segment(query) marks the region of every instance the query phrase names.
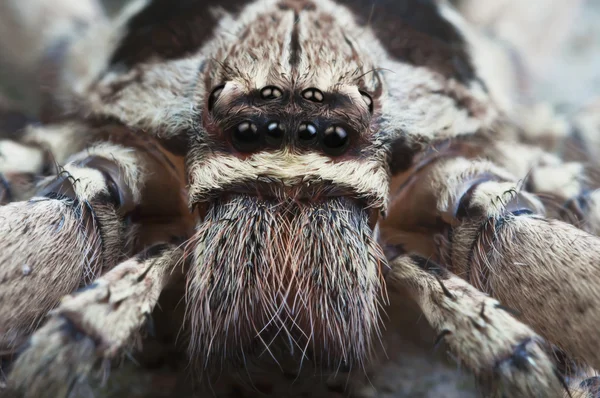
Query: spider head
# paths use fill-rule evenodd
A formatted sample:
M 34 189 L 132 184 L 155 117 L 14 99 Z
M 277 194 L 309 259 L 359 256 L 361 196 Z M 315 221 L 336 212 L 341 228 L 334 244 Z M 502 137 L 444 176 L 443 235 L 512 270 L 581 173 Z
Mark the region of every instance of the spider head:
M 296 200 L 315 203 L 331 197 L 348 196 L 360 201 L 375 215 L 384 208 L 387 197 L 387 173 L 382 142 L 378 142 L 377 125 L 373 116 L 375 111 L 372 96 L 355 85 L 337 85 L 329 91 L 292 84 L 268 85 L 258 88 L 250 88 L 235 80 L 215 85 L 208 93 L 197 143 L 193 143 L 188 159 L 191 182 L 191 204 L 204 203 L 226 191 L 249 194 L 264 198 L 273 197 L 282 200 Z
M 331 366 L 356 364 L 366 359 L 379 326 L 379 306 L 383 293 L 382 271 L 387 265 L 375 237 L 376 221 L 386 204 L 389 179 L 385 151 L 377 140 L 374 102 L 371 95 L 357 85 L 343 84 L 320 88 L 295 82 L 275 82 L 251 88 L 241 78 L 213 84 L 207 94 L 200 131 L 203 135 L 188 154 L 191 202 L 200 208 L 202 222 L 198 227 L 193 246 L 194 268 L 188 291 L 192 302 L 190 313 L 195 336 L 204 336 L 192 343 L 205 356 L 207 351 L 221 351 L 232 344 L 243 346 L 243 350 L 272 350 L 278 337 L 289 352 L 297 352 L 320 362 L 329 360 Z
M 181 96 L 194 105 L 176 108 L 195 121 L 194 134 L 186 134 L 186 154 L 190 206 L 199 209 L 201 219 L 187 249 L 191 264 L 187 293 L 192 354 L 206 364 L 209 359 L 243 361 L 252 352 L 300 354 L 301 361 L 314 360 L 324 366 L 356 365 L 365 362 L 378 332 L 380 303 L 384 294 L 382 271 L 388 265 L 377 242 L 376 225 L 379 214 L 385 210 L 388 194 L 388 153 L 379 133 L 381 84 L 370 60 L 362 55 L 353 37 L 332 14 L 341 8 L 330 3 L 295 0 L 251 3 L 236 20 L 221 22 L 214 41 L 204 46 L 197 65 L 192 70 L 198 73 Z M 353 18 L 348 11 L 345 20 Z

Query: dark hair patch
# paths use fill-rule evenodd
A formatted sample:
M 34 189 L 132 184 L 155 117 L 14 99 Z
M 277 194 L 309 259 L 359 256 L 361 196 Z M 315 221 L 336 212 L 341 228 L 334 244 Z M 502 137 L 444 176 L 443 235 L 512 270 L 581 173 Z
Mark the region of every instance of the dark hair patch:
M 401 61 L 417 66 L 427 67 L 449 78 L 453 78 L 466 85 L 471 81 L 477 79 L 475 70 L 472 64 L 463 38 L 459 31 L 447 20 L 441 16 L 436 0 L 348 0 L 339 3 L 347 5 L 355 14 L 357 23 L 371 27 L 390 55 Z
M 210 12 L 211 8 L 218 7 L 235 14 L 246 4 L 250 2 L 247 0 L 153 0 L 139 13 L 129 20 L 126 35 L 113 55 L 110 65 L 123 64 L 130 66 L 146 61 L 154 57 L 161 59 L 174 59 L 181 58 L 198 50 L 212 35 L 218 21 Z

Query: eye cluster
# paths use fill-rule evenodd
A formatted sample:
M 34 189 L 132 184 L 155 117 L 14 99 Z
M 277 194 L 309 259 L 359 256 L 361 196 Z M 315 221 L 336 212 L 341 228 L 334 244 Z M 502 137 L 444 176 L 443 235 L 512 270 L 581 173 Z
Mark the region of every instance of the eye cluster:
M 296 142 L 300 147 L 319 149 L 331 156 L 339 156 L 345 153 L 353 137 L 358 137 L 358 133 L 345 123 L 334 122 L 323 120 L 292 122 L 290 117 L 287 121 L 257 117 L 243 120 L 224 131 L 225 135 L 230 139 L 233 146 L 237 151 L 244 153 L 252 153 L 268 148 L 280 148 L 284 141 Z M 273 86 L 266 86 L 260 90 L 260 98 L 265 101 L 280 100 L 285 95 L 280 88 Z M 325 101 L 325 94 L 316 88 L 309 88 L 302 91 L 301 95 L 304 100 L 319 103 Z M 209 98 L 209 112 L 223 90 L 223 86 L 219 86 L 214 89 Z M 360 92 L 368 106 L 372 110 L 372 101 L 366 93 Z
M 288 129 L 283 123 L 275 120 L 262 124 L 250 120 L 246 120 L 239 123 L 226 131 L 230 138 L 232 143 L 236 150 L 246 153 L 259 151 L 265 147 L 279 148 L 282 144 Z M 300 123 L 294 134 L 296 139 L 300 146 L 309 147 L 319 147 L 326 153 L 333 156 L 338 156 L 344 153 L 348 146 L 351 134 L 348 127 L 337 124 L 333 124 L 326 127 L 321 128 L 309 121 Z
M 241 152 L 255 152 L 260 150 L 267 146 L 273 148 L 277 148 L 281 146 L 286 132 L 283 124 L 277 121 L 270 121 L 266 123 L 259 123 L 255 121 L 247 120 L 239 123 L 226 131 L 226 134 L 228 134 L 235 149 Z
M 301 145 L 308 146 L 318 146 L 326 153 L 333 156 L 338 156 L 344 153 L 348 147 L 351 133 L 349 128 L 338 124 L 334 124 L 324 127 L 320 127 L 310 122 L 304 122 L 299 125 L 297 133 L 298 141 Z

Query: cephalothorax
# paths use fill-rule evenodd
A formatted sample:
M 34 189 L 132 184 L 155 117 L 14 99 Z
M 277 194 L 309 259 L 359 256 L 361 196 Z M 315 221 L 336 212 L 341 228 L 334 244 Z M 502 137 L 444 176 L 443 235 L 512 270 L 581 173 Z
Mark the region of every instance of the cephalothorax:
M 74 394 L 103 360 L 118 357 L 151 321 L 159 300 L 182 302 L 162 325 L 186 345 L 189 362 L 209 375 L 227 369 L 260 368 L 265 356 L 284 373 L 306 367 L 365 371 L 380 339 L 389 290 L 408 292 L 436 332 L 477 377 L 485 394 L 504 396 L 585 396 L 594 389 L 593 368 L 600 367 L 596 327 L 600 314 L 600 255 L 598 194 L 588 190 L 595 181 L 584 178 L 583 155 L 593 165 L 594 148 L 585 148 L 596 133 L 582 117 L 576 135 L 557 123 L 533 126 L 519 107 L 514 82 L 523 78 L 513 58 L 498 44 L 479 34 L 443 1 L 299 0 L 219 1 L 155 0 L 132 3 L 112 22 L 93 7 L 57 25 L 40 50 L 41 124 L 27 124 L 19 119 L 1 128 L 0 147 L 0 355 L 6 356 L 7 394 L 44 397 Z M 0 7 L 0 22 L 18 20 L 16 1 Z

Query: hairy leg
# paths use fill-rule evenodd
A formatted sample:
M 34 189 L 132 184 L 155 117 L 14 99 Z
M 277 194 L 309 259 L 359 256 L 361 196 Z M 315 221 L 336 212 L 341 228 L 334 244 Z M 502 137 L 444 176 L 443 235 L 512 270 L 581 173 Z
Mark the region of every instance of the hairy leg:
M 600 240 L 596 237 L 562 222 L 533 215 L 507 213 L 496 217 L 469 220 L 454 229 L 447 253 L 452 262 L 453 271 L 462 275 L 488 293 L 500 299 L 509 306 L 521 312 L 523 318 L 545 337 L 573 356 L 595 367 L 600 367 L 600 355 L 595 348 L 598 344 L 597 327 L 600 312 L 595 304 L 600 298 Z
M 127 251 L 127 246 L 135 230 L 125 218 L 127 212 L 131 211 L 132 203 L 139 202 L 139 182 L 131 178 L 127 182 L 115 180 L 114 170 L 121 170 L 132 162 L 130 155 L 111 158 L 99 156 L 108 147 L 96 147 L 85 153 L 86 157 L 95 151 L 98 155 L 75 160 L 64 167 L 63 173 L 38 187 L 37 196 L 26 202 L 12 202 L 0 208 L 0 243 L 3 249 L 0 254 L 0 329 L 0 347 L 4 350 L 14 350 L 28 333 L 35 328 L 43 315 L 57 304 L 60 297 L 71 292 L 83 283 L 88 283 L 99 273 L 114 266 Z M 127 155 L 124 148 L 113 147 L 109 153 Z
M 50 397 L 67 396 L 86 384 L 90 371 L 103 360 L 114 358 L 133 342 L 150 315 L 158 300 L 160 293 L 172 277 L 180 272 L 175 266 L 183 263 L 183 251 L 173 244 L 158 244 L 120 264 L 82 290 L 64 298 L 58 308 L 52 311 L 46 324 L 33 335 L 25 349 L 14 364 L 8 380 L 9 394 L 26 397 Z
M 91 282 L 111 269 L 122 260 L 157 242 L 185 239 L 194 220 L 187 208 L 181 165 L 177 164 L 146 137 L 136 135 L 121 127 L 116 126 L 106 131 L 90 131 L 88 139 L 107 139 L 69 157 L 58 176 L 47 177 L 35 184 L 35 196 L 27 202 L 13 202 L 0 207 L 0 216 L 9 221 L 0 227 L 0 241 L 5 249 L 0 255 L 0 327 L 1 331 L 0 354 L 9 354 L 19 350 L 26 338 L 41 323 L 42 317 L 59 303 L 60 298 Z M 97 355 L 111 357 L 127 339 L 117 333 L 126 333 L 138 323 L 138 315 L 116 311 L 123 323 L 115 326 L 114 331 L 107 330 L 103 338 L 115 343 L 110 349 Z M 154 251 L 147 252 L 124 264 L 121 270 L 128 270 L 132 263 L 138 260 L 146 266 L 150 264 L 147 259 L 161 255 L 165 247 L 155 247 Z M 58 336 L 53 335 L 35 349 L 46 347 L 51 350 L 39 355 L 52 355 L 51 349 L 56 349 L 57 358 L 68 354 L 69 348 L 62 352 L 56 345 Z M 56 133 L 59 138 L 73 134 L 77 140 L 83 135 L 81 131 L 67 129 Z M 142 285 L 149 290 L 155 282 L 164 280 L 150 272 L 151 279 L 144 279 Z M 94 326 L 103 332 L 107 327 L 86 319 L 91 312 L 85 314 L 85 326 Z M 39 131 L 39 139 L 46 139 L 58 148 L 60 140 L 48 139 L 53 136 Z M 57 375 L 45 375 L 50 379 L 60 380 L 54 388 L 62 388 L 62 375 L 57 367 Z M 130 312 L 138 310 L 136 298 L 144 299 L 143 292 L 128 304 Z M 92 308 L 90 296 L 85 295 L 85 306 Z M 41 368 L 37 368 L 39 379 L 45 377 Z M 29 371 L 24 364 L 17 373 Z M 71 365 L 78 367 L 74 353 Z M 63 303 L 60 308 L 71 309 Z M 76 351 L 82 346 L 71 347 Z M 151 298 L 151 307 L 156 300 Z M 82 371 L 87 365 L 82 363 Z
M 391 269 L 386 280 L 390 288 L 407 291 L 418 304 L 427 320 L 438 334 L 435 344 L 436 348 L 443 340 L 455 356 L 475 374 L 485 396 L 589 398 L 597 397 L 600 390 L 600 380 L 593 369 L 587 368 L 563 380 L 564 370 L 560 369 L 550 344 L 528 326 L 519 321 L 511 309 L 476 289 L 461 278 L 448 272 L 446 268 L 418 255 L 399 255 L 395 247 L 388 247 Z
M 564 388 L 561 377 L 556 374 L 553 360 L 547 350 L 548 346 L 541 337 L 530 328 L 516 319 L 496 300 L 479 291 L 457 276 L 453 275 L 437 264 L 420 256 L 390 255 L 391 270 L 387 276 L 388 287 L 407 289 L 418 304 L 429 322 L 439 335 L 438 342 L 444 340 L 463 363 L 474 372 L 487 396 L 557 397 L 562 395 Z
M 566 161 L 542 147 L 524 143 L 516 139 L 501 139 L 504 134 L 500 133 L 493 137 L 483 134 L 476 134 L 433 143 L 427 147 L 410 170 L 397 178 L 396 189 L 400 192 L 410 192 L 412 196 L 392 194 L 394 202 L 405 201 L 400 208 L 405 209 L 407 200 L 412 200 L 411 207 L 427 208 L 417 203 L 425 199 L 430 200 L 429 207 L 433 208 L 437 205 L 436 200 L 431 191 L 426 189 L 423 195 L 419 195 L 420 188 L 407 190 L 405 186 L 411 185 L 424 174 L 428 178 L 436 178 L 433 173 L 443 174 L 445 165 L 452 164 L 452 157 L 463 157 L 469 160 L 489 160 L 492 165 L 477 164 L 471 169 L 467 166 L 462 166 L 465 173 L 473 174 L 475 179 L 488 172 L 506 181 L 513 181 L 516 189 L 533 193 L 541 201 L 546 216 L 570 223 L 588 232 L 595 234 L 600 233 L 600 191 L 593 189 L 600 185 L 598 166 L 585 156 Z M 462 181 L 457 181 L 463 186 L 454 188 L 459 190 L 469 186 L 469 177 L 465 175 Z M 428 167 L 439 161 L 439 166 Z M 425 212 L 421 212 L 417 217 L 421 217 Z M 430 215 L 436 216 L 435 210 Z M 402 220 L 406 217 L 395 217 Z M 566 139 L 561 137 L 562 143 Z M 409 220 L 412 225 L 417 224 Z
M 497 141 L 485 146 L 484 153 L 488 159 L 512 174 L 520 181 L 522 187 L 527 191 L 535 194 L 543 203 L 547 217 L 562 220 L 595 235 L 600 233 L 600 191 L 594 189 L 599 182 L 594 176 L 598 174 L 598 167 L 584 158 L 573 161 L 564 161 L 559 157 L 546 151 L 539 147 L 516 142 L 502 141 Z
M 417 225 L 433 225 L 431 232 L 438 235 L 439 253 L 424 253 L 436 255 L 454 273 L 462 277 L 479 289 L 494 296 L 508 306 L 521 311 L 522 317 L 535 331 L 574 357 L 596 367 L 600 367 L 600 357 L 595 348 L 598 344 L 596 323 L 600 316 L 600 311 L 592 304 L 600 300 L 600 239 L 563 222 L 544 218 L 544 207 L 534 196 L 523 191 L 515 177 L 490 163 L 459 158 L 448 158 L 429 164 L 411 186 L 405 185 L 398 195 L 407 199 L 399 200 L 396 206 L 412 217 L 410 221 Z M 411 227 L 400 224 L 401 229 Z
M 69 162 L 69 158 L 89 146 L 102 137 L 102 133 L 79 123 L 67 123 L 63 124 L 41 126 L 27 125 L 23 126 L 17 131 L 8 132 L 0 131 L 0 205 L 16 201 L 28 200 L 35 195 L 39 186 L 43 184 L 43 180 L 60 172 L 59 166 Z
M 189 215 L 185 202 L 183 183 L 174 164 L 148 142 L 135 136 L 127 138 L 126 132 L 118 130 L 111 131 L 125 146 L 106 142 L 92 146 L 72 156 L 57 177 L 49 177 L 36 184 L 34 198 L 26 202 L 13 202 L 0 207 L 0 243 L 3 248 L 0 254 L 0 325 L 0 352 L 14 351 L 28 334 L 35 329 L 43 315 L 57 304 L 59 299 L 112 267 L 123 259 L 157 240 L 164 240 L 165 234 L 181 237 L 188 233 Z M 163 195 L 166 190 L 175 195 Z

